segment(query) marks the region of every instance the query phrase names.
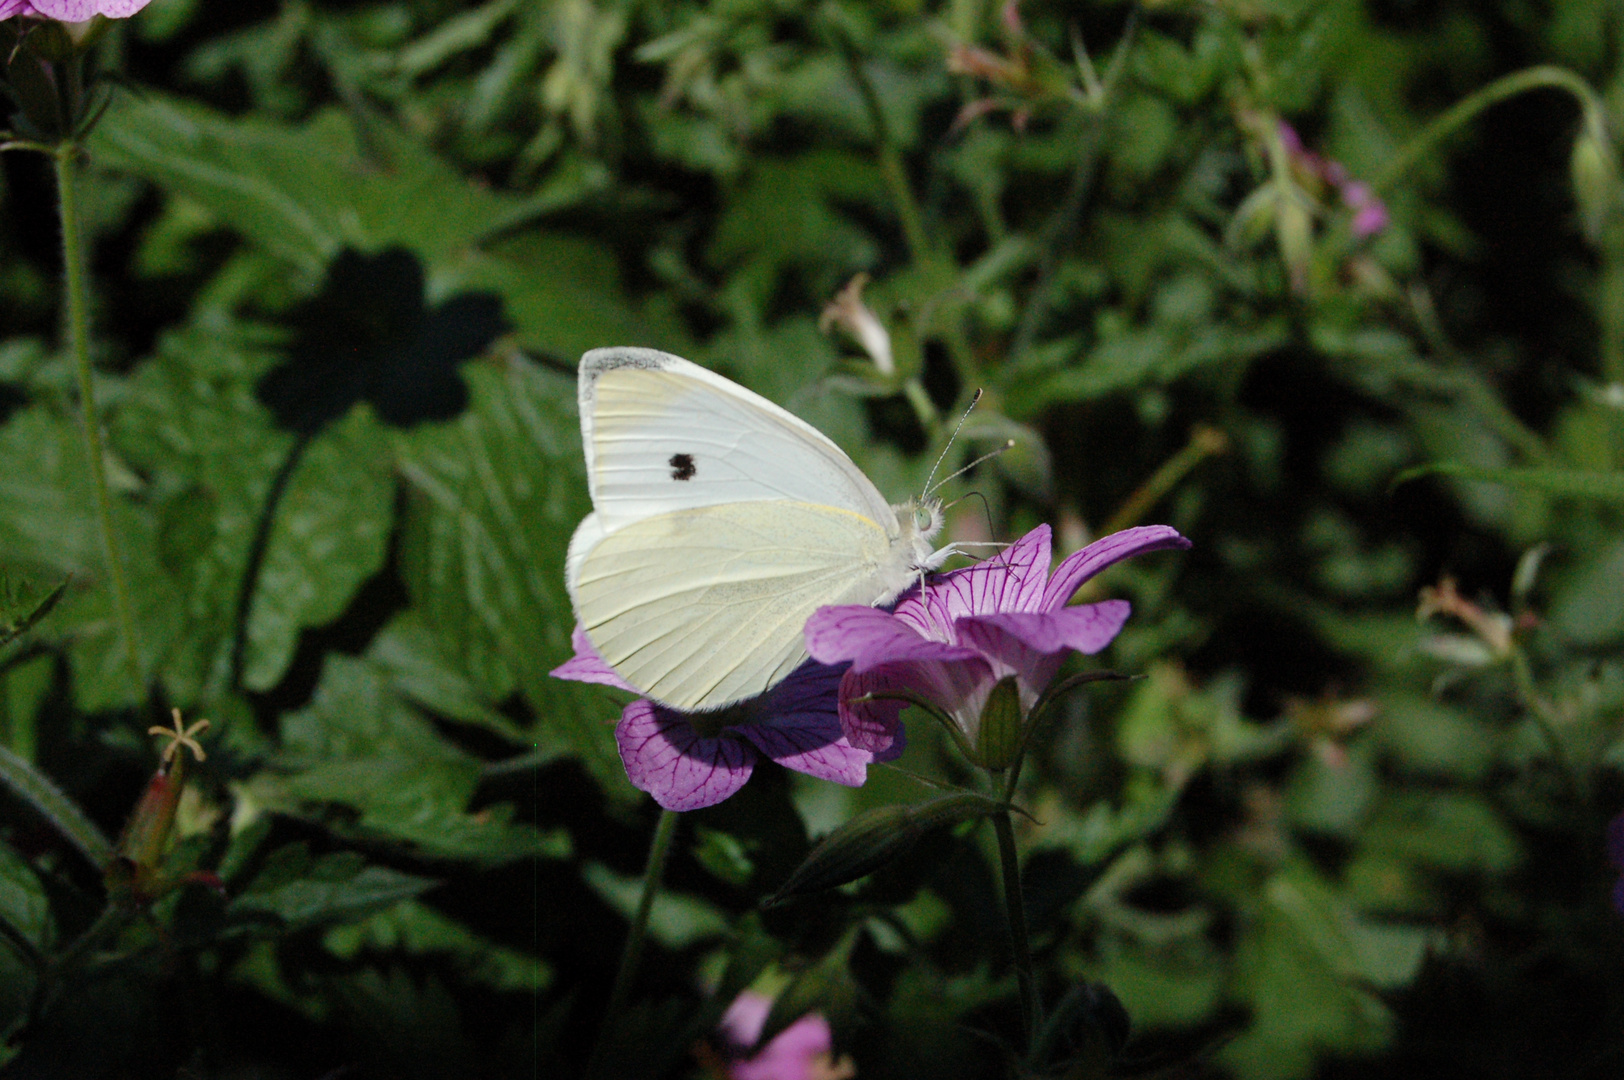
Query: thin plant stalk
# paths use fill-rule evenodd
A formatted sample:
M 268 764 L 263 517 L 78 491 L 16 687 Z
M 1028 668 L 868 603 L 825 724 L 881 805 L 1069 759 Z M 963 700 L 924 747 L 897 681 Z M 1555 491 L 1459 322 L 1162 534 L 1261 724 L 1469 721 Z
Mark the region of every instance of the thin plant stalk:
M 77 377 L 87 462 L 93 483 L 100 532 L 115 616 L 124 652 L 131 693 L 139 700 L 141 687 L 134 618 L 114 521 L 99 416 L 95 401 L 92 368 L 89 349 L 89 318 L 87 298 L 87 278 L 76 193 L 77 144 L 68 140 L 52 151 L 58 188 L 66 298 L 66 316 L 69 344 Z
M 585 1073 L 589 1080 L 597 1075 L 618 1018 L 626 1011 L 645 944 L 648 924 L 654 901 L 658 893 L 680 815 L 678 811 L 663 809 L 651 841 L 638 906 L 634 914 L 610 996 Z
M 1379 192 L 1389 191 L 1399 178 L 1449 136 L 1488 107 L 1533 89 L 1550 88 L 1563 90 L 1574 96 L 1586 110 L 1599 107 L 1595 91 L 1581 78 L 1567 69 L 1551 65 L 1541 65 L 1507 75 L 1490 83 L 1464 98 L 1435 119 L 1406 144 L 1371 184 Z
M 1006 912 L 1018 985 L 1024 1040 L 1029 1053 L 1035 1044 L 1036 1036 L 1042 1025 L 1041 1004 L 1038 994 L 1025 914 L 1019 862 L 1010 810 L 1005 809 L 992 815 L 999 853 Z

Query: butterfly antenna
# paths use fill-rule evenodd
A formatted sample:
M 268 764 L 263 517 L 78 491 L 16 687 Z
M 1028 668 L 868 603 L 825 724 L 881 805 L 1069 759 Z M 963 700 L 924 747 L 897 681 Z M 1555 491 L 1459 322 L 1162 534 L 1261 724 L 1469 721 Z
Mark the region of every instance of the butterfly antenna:
M 985 461 L 992 459 L 1015 447 L 1016 443 L 1014 439 L 1008 439 L 1004 445 L 979 457 L 947 476 L 940 482 L 927 490 L 925 494 L 927 498 L 940 487 L 959 476 L 963 475 Z
M 967 419 L 983 395 L 983 390 L 978 388 L 957 423 L 945 446 L 939 455 L 926 481 L 923 498 L 927 498 L 940 485 L 932 486 L 933 479 Z M 953 477 L 949 477 L 944 479 L 944 483 Z

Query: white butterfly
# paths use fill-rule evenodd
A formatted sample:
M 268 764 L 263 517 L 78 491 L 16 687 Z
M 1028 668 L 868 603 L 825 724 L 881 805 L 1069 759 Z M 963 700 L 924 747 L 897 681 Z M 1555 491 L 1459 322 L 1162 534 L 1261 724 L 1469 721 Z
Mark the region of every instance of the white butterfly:
M 953 552 L 948 547 L 932 552 L 930 541 L 942 524 L 939 504 L 932 500 L 892 506 L 837 445 L 813 427 L 763 397 L 677 356 L 646 348 L 618 347 L 587 351 L 580 364 L 578 393 L 586 469 L 594 511 L 579 524 L 569 547 L 565 579 L 578 620 L 604 660 L 648 697 L 683 711 L 711 710 L 765 692 L 806 660 L 802 625 L 823 605 L 887 603 Z

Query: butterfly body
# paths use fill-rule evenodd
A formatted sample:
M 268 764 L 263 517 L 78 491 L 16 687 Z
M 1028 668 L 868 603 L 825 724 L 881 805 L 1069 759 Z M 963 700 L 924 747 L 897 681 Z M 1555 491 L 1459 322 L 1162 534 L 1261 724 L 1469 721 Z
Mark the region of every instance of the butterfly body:
M 566 577 L 577 618 L 604 659 L 649 698 L 686 711 L 714 709 L 762 693 L 794 670 L 806 657 L 801 627 L 815 609 L 832 604 L 887 603 L 947 556 L 929 543 L 941 522 L 934 504 L 891 506 L 835 443 L 791 413 L 714 373 L 671 354 L 648 349 L 616 348 L 589 351 L 581 361 L 579 392 L 584 451 L 594 510 L 579 526 L 570 544 Z

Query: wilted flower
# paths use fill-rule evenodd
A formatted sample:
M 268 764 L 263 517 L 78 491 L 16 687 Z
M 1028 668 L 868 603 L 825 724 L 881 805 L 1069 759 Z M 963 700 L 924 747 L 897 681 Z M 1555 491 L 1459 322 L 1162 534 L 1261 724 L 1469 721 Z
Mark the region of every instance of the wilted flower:
M 809 1013 L 782 1030 L 754 1055 L 744 1058 L 759 1039 L 773 1003 L 772 997 L 747 989 L 728 1007 L 720 1022 L 721 1033 L 739 1059 L 724 1063 L 728 1080 L 847 1080 L 858 1075 L 850 1056 L 833 1057 L 832 1029 L 820 1013 Z
M 854 747 L 843 735 L 835 696 L 846 667 L 807 662 L 762 696 L 713 713 L 687 714 L 643 698 L 626 705 L 615 731 L 616 745 L 630 781 L 668 810 L 693 810 L 713 805 L 734 795 L 751 776 L 759 753 L 790 769 L 852 787 L 864 784 L 868 764 L 900 754 L 900 745 L 886 755 Z M 579 625 L 571 636 L 576 656 L 550 673 L 555 677 L 637 691 L 598 655 Z M 901 705 L 888 702 L 893 721 Z
M 1475 636 L 1439 635 L 1425 640 L 1420 644 L 1423 650 L 1436 657 L 1478 667 L 1506 659 L 1514 651 L 1513 620 L 1504 613 L 1490 611 L 1462 597 L 1453 578 L 1445 576 L 1436 587 L 1422 587 L 1416 617 L 1423 621 L 1436 615 L 1452 616 L 1468 627 Z
M 890 376 L 895 370 L 889 333 L 874 313 L 862 300 L 862 291 L 871 278 L 865 273 L 857 273 L 824 309 L 819 318 L 819 331 L 826 333 L 835 325 L 847 331 L 869 355 L 878 371 L 883 375 Z
M 1189 541 L 1168 526 L 1141 526 L 1104 537 L 1064 560 L 1050 576 L 1050 526 L 1042 524 L 1001 554 L 945 576 L 904 599 L 893 612 L 865 606 L 824 607 L 806 625 L 807 648 L 814 659 L 831 664 L 852 662 L 840 688 L 840 722 L 852 746 L 879 754 L 891 752 L 901 732 L 893 694 L 929 703 L 952 721 L 972 758 L 992 769 L 1007 766 L 1011 740 L 1070 652 L 1097 653 L 1114 639 L 1129 614 L 1130 605 L 1121 599 L 1067 607 L 1079 585 L 1114 563 L 1149 551 L 1189 547 Z

